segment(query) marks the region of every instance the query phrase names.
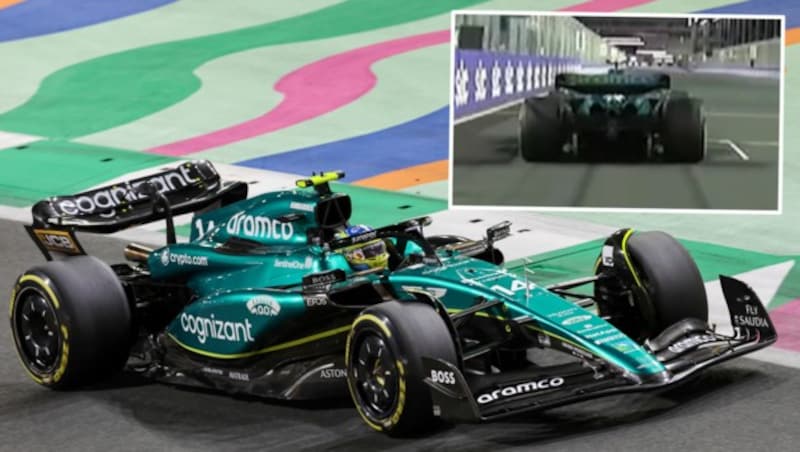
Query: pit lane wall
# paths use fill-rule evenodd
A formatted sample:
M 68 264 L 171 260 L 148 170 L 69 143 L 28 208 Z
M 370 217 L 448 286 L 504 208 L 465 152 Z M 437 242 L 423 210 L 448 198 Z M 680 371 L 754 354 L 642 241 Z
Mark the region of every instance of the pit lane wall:
M 688 69 L 698 72 L 729 72 L 756 76 L 761 75 L 778 77 L 780 73 L 782 50 L 782 39 L 778 38 L 768 40 L 742 44 L 736 46 L 714 49 L 710 56 L 703 53 L 696 53 L 691 57 Z
M 456 49 L 455 56 L 453 104 L 455 118 L 459 118 L 512 102 L 548 88 L 554 84 L 555 76 L 559 73 L 579 70 L 582 65 L 580 60 L 575 58 L 530 56 L 526 55 L 515 55 L 506 53 Z
M 456 119 L 482 112 L 529 96 L 553 86 L 556 75 L 561 72 L 576 71 L 605 64 L 617 57 L 618 49 L 607 46 L 601 37 L 572 17 L 545 15 L 520 16 L 474 14 L 458 14 L 455 18 L 456 31 L 453 35 L 459 43 L 460 33 L 469 27 L 473 33 L 479 29 L 480 43 L 472 43 L 472 48 L 455 47 L 453 64 L 453 112 Z

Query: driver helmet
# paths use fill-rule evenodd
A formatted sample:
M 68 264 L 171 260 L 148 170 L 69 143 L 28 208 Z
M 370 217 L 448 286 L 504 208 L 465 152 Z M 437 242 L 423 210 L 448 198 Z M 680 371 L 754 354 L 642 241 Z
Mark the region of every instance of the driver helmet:
M 361 271 L 379 268 L 386 268 L 388 264 L 389 256 L 385 242 L 381 239 L 374 239 L 366 242 L 355 244 L 345 248 L 340 251 L 344 256 L 354 271 Z M 373 228 L 365 225 L 350 225 L 335 233 L 335 238 L 340 239 L 362 234 L 373 231 Z

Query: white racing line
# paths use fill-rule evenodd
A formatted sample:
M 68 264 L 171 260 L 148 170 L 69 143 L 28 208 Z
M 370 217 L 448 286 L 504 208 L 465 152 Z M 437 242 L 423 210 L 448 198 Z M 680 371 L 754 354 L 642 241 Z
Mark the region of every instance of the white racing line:
M 725 138 L 726 139 L 709 139 L 707 142 L 725 145 L 730 150 L 738 156 L 742 161 L 748 161 L 752 158 L 745 151 L 741 146 L 771 147 L 775 147 L 779 146 L 779 141 L 742 141 L 734 142 L 733 140 Z
M 0 149 L 5 149 L 12 148 L 28 144 L 42 139 L 42 137 L 31 135 L 0 131 Z
M 749 161 L 750 159 L 749 154 L 745 153 L 743 149 L 736 144 L 736 143 L 729 139 L 723 139 L 718 141 L 726 145 L 736 153 L 741 159 L 745 161 Z
M 515 105 L 521 104 L 526 98 L 521 98 L 515 100 L 504 103 L 497 106 L 468 115 L 458 118 L 453 120 L 453 126 L 457 125 L 474 120 L 505 109 Z

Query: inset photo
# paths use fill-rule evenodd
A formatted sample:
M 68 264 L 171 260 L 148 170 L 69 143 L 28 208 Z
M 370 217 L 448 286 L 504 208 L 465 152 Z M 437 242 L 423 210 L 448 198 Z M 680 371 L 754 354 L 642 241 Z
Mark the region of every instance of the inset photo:
M 544 210 L 637 210 L 701 212 L 779 213 L 781 209 L 783 54 L 784 16 L 653 15 L 477 11 L 462 11 L 453 13 L 451 124 L 451 207 L 520 207 Z

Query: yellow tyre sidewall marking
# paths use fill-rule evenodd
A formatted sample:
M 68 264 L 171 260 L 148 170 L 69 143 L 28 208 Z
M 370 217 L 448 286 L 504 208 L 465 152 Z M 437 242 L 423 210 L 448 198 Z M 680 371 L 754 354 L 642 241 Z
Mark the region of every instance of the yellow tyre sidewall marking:
M 623 237 L 621 244 L 621 250 L 626 263 L 632 275 L 637 286 L 643 288 L 641 281 L 630 259 L 629 254 L 627 250 L 627 241 L 634 231 L 633 229 L 629 229 Z
M 21 292 L 21 284 L 28 282 L 44 291 L 52 304 L 56 314 L 55 318 L 58 323 L 61 334 L 61 351 L 59 364 L 55 371 L 52 375 L 38 375 L 26 365 L 19 352 L 17 355 L 23 367 L 30 377 L 36 382 L 44 385 L 53 384 L 59 382 L 65 373 L 67 369 L 69 354 L 69 332 L 67 327 L 61 323 L 60 315 L 60 309 L 61 303 L 55 293 L 43 278 L 33 274 L 24 274 L 17 282 L 12 292 L 12 296 L 10 304 L 10 316 L 13 324 L 13 316 L 16 305 L 15 299 L 17 294 Z M 19 342 L 15 328 L 14 330 L 15 341 Z
M 378 431 L 391 428 L 398 423 L 403 412 L 405 404 L 406 396 L 405 368 L 400 360 L 396 360 L 396 364 L 398 371 L 398 398 L 394 412 L 386 419 L 378 423 L 368 418 L 363 409 L 358 402 L 352 378 L 348 378 L 348 388 L 357 411 L 363 420 L 372 428 Z M 378 327 L 389 339 L 393 335 L 383 320 L 372 314 L 362 314 L 353 322 L 351 331 L 347 338 L 345 354 L 345 361 L 349 370 L 350 366 L 350 346 L 355 328 L 359 323 L 366 322 Z

